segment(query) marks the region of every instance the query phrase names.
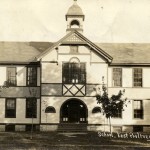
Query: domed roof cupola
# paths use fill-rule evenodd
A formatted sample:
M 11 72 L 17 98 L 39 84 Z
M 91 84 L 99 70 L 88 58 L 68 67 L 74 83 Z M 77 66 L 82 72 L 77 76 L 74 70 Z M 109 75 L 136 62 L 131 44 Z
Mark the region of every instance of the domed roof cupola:
M 73 30 L 78 30 L 79 32 L 83 32 L 83 24 L 82 26 L 85 17 L 82 10 L 78 4 L 77 5 L 77 0 L 74 0 L 74 4 L 69 8 L 67 14 L 66 13 L 67 28 L 67 33 Z

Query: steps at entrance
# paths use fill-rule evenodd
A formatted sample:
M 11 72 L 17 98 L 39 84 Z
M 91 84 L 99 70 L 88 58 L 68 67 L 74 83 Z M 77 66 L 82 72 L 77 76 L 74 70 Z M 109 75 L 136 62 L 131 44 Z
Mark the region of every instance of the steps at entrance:
M 59 124 L 58 129 L 59 132 L 86 132 L 87 130 L 87 124 L 69 124 L 65 123 L 63 124 Z

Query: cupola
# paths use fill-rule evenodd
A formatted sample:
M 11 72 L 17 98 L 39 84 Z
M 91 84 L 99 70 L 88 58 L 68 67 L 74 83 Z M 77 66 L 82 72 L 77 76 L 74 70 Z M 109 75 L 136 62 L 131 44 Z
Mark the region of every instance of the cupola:
M 83 32 L 83 22 L 85 17 L 82 10 L 78 4 L 77 5 L 77 0 L 74 0 L 74 4 L 69 8 L 67 13 L 66 15 L 67 27 L 66 31 L 67 33 L 73 30 L 76 30 L 81 33 Z

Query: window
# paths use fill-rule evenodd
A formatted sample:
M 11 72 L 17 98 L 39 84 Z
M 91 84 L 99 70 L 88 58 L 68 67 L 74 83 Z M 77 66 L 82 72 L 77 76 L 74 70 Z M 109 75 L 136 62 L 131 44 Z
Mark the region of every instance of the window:
M 134 81 L 133 86 L 136 87 L 142 87 L 142 68 L 134 68 L 133 71 L 133 83 Z
M 143 132 L 143 126 L 136 125 L 134 126 L 133 127 L 133 132 Z
M 134 118 L 138 118 L 143 119 L 143 107 L 142 100 L 135 100 L 133 101 L 134 113 Z
M 16 67 L 7 67 L 7 81 L 9 86 L 16 86 Z
M 35 67 L 27 67 L 27 86 L 36 86 L 37 84 L 37 68 Z
M 9 124 L 5 126 L 5 131 L 8 132 L 15 131 L 15 125 L 13 125 Z
M 113 68 L 113 86 L 116 87 L 121 87 L 122 85 L 122 68 Z
M 85 83 L 86 81 L 86 76 L 85 67 L 85 63 L 64 63 L 63 66 L 63 83 Z
M 94 107 L 92 111 L 92 113 L 101 113 L 101 108 L 99 107 Z
M 56 111 L 54 107 L 50 106 L 49 106 L 45 109 L 45 113 L 56 113 Z
M 32 124 L 34 125 L 29 124 L 27 126 L 26 124 L 25 131 L 31 131 L 32 129 L 33 126 L 33 131 L 40 131 L 39 125 Z
M 117 118 L 122 118 L 122 110 L 120 109 L 116 110 L 115 111 L 115 115 L 112 117 Z
M 71 28 L 79 28 L 80 26 L 79 21 L 75 20 L 73 20 L 70 25 Z
M 35 98 L 27 98 L 26 101 L 26 118 L 33 118 L 31 117 L 36 118 L 37 116 L 37 99 Z
M 8 99 L 6 99 L 5 113 L 5 117 L 8 118 L 16 118 L 16 99 L 10 98 Z

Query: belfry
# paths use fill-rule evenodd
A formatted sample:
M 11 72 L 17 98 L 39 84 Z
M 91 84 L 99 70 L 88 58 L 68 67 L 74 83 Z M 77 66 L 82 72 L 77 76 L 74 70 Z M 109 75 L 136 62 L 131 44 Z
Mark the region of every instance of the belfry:
M 76 30 L 81 33 L 83 32 L 83 22 L 85 17 L 82 10 L 78 4 L 77 5 L 77 0 L 74 0 L 74 4 L 69 8 L 67 13 L 66 15 L 67 27 L 66 31 L 67 33 L 73 30 Z

